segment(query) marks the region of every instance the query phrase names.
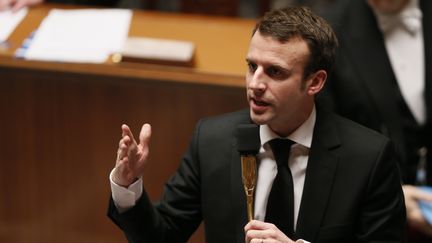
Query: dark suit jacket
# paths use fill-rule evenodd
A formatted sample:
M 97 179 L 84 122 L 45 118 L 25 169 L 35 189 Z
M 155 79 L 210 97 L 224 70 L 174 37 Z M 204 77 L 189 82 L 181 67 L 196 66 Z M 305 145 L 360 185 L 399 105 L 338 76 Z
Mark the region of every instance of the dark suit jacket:
M 297 237 L 316 243 L 321 242 L 401 242 L 405 221 L 405 209 L 397 165 L 394 160 L 394 152 L 388 139 L 379 134 L 350 121 L 317 109 L 317 119 L 311 147 L 296 232 Z M 240 157 L 236 149 L 234 134 L 237 125 L 251 122 L 247 110 L 200 121 L 195 131 L 189 148 L 182 161 L 178 170 L 166 185 L 161 201 L 154 208 L 146 195 L 141 198 L 135 207 L 119 215 L 111 199 L 108 215 L 125 233 L 130 242 L 186 242 L 203 219 L 206 233 L 206 243 L 244 243 L 244 227 L 247 223 L 246 202 L 241 179 Z
M 330 77 L 323 92 L 319 97 L 318 102 L 326 106 L 332 107 L 339 114 L 384 134 L 393 140 L 401 165 L 404 183 L 415 183 L 416 172 L 418 159 L 416 147 L 426 145 L 431 153 L 432 134 L 431 130 L 432 114 L 432 0 L 420 0 L 420 6 L 423 13 L 423 26 L 426 72 L 425 99 L 427 111 L 427 121 L 425 126 L 420 128 L 423 135 L 421 144 L 413 144 L 421 139 L 414 138 L 411 134 L 406 132 L 407 127 L 416 127 L 416 123 L 404 100 L 396 83 L 396 79 L 386 51 L 383 37 L 378 27 L 375 16 L 365 0 L 347 0 L 332 8 L 327 14 L 327 19 L 334 28 L 340 44 L 336 61 L 335 71 Z M 432 176 L 432 163 L 429 158 L 429 174 Z M 432 177 L 428 179 L 432 184 Z

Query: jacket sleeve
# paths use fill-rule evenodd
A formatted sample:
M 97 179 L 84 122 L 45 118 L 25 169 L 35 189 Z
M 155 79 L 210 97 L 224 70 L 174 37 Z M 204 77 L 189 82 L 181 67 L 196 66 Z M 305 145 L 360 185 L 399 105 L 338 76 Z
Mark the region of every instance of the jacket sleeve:
M 361 212 L 359 225 L 357 233 L 357 239 L 361 242 L 404 242 L 406 226 L 406 217 L 405 206 L 398 165 L 392 144 L 388 140 L 384 144 L 378 157 L 375 166 L 372 170 L 370 179 L 367 188 L 366 195 L 362 204 L 363 208 L 359 211 Z

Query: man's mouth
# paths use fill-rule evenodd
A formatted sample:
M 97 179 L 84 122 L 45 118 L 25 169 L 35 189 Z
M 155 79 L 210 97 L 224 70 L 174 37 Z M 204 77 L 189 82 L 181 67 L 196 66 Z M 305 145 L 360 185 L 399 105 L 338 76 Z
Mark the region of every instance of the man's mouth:
M 269 104 L 269 103 L 262 101 L 252 98 L 252 100 L 254 103 L 255 104 L 258 106 L 268 106 Z

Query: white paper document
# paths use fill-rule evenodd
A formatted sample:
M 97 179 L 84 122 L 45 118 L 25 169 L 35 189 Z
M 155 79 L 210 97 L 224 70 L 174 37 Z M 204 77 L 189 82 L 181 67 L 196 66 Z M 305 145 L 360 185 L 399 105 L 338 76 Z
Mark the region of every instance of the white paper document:
M 11 11 L 13 10 L 8 10 L 0 11 L 0 42 L 3 42 L 7 40 L 10 35 L 14 30 L 19 23 L 23 20 L 26 15 L 28 11 L 27 7 L 22 9 L 16 12 Z
M 128 35 L 132 12 L 131 10 L 113 9 L 93 9 L 67 10 L 53 9 L 43 21 L 33 37 L 27 50 L 25 50 L 24 57 L 30 60 L 57 61 L 62 62 L 101 63 L 106 61 L 110 54 L 117 52 L 121 49 Z

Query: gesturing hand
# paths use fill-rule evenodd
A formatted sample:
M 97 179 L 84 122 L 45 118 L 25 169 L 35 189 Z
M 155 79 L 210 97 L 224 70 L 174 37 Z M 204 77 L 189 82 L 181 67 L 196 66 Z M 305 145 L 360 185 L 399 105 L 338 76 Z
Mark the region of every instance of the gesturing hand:
M 127 125 L 122 125 L 122 138 L 120 139 L 119 146 L 117 153 L 117 158 L 115 168 L 113 175 L 113 181 L 118 185 L 126 187 L 133 183 L 136 179 L 142 175 L 148 157 L 149 151 L 149 146 L 151 134 L 151 126 L 148 124 L 144 124 L 141 129 L 139 136 L 139 143 L 135 140 L 132 133 Z

